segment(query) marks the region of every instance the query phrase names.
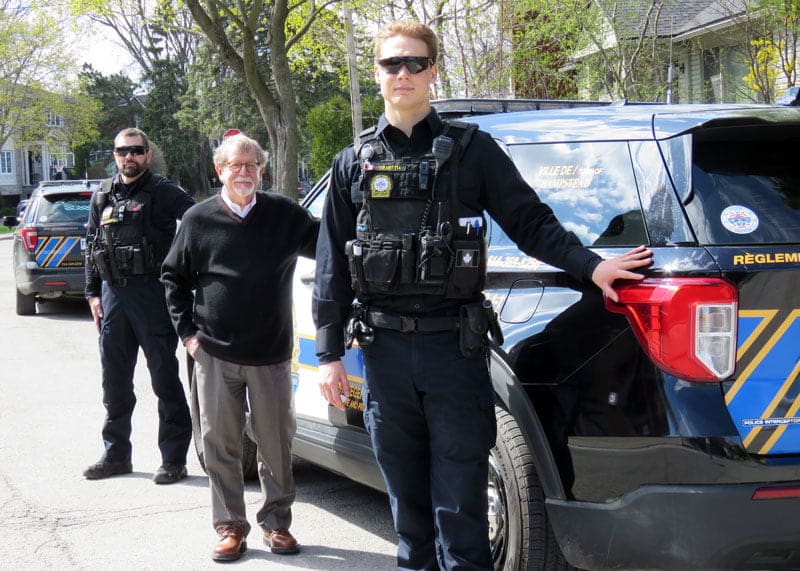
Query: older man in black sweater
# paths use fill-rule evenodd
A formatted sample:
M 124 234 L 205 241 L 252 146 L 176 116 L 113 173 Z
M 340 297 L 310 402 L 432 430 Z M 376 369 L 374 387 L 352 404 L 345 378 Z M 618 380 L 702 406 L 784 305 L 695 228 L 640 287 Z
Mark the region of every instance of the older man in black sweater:
M 245 512 L 241 451 L 247 397 L 253 433 L 259 451 L 259 476 L 265 497 L 256 519 L 273 554 L 297 553 L 299 547 L 289 530 L 295 493 L 291 465 L 291 446 L 295 425 L 290 368 L 293 341 L 292 326 L 292 276 L 298 255 L 314 258 L 319 222 L 295 202 L 283 196 L 257 191 L 266 162 L 263 150 L 256 141 L 240 134 L 226 138 L 214 154 L 215 169 L 224 185 L 221 193 L 188 210 L 162 268 L 162 280 L 166 287 L 167 301 L 176 330 L 195 363 L 193 372 L 199 404 L 203 451 L 212 497 L 212 520 L 220 539 L 212 551 L 213 561 L 237 560 L 246 549 L 246 537 L 250 529 Z

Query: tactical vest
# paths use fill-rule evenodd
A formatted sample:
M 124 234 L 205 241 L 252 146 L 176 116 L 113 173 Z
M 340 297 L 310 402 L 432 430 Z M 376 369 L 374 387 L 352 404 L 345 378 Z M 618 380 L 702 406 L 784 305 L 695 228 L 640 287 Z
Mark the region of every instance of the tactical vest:
M 111 179 L 104 180 L 100 189 L 94 195 L 94 206 L 99 213 L 100 220 L 94 236 L 90 243 L 88 253 L 103 280 L 114 283 L 124 282 L 127 278 L 158 275 L 160 264 L 155 255 L 151 227 L 152 194 L 165 179 L 161 177 L 152 189 L 142 188 L 132 195 L 122 199 L 117 198 L 111 190 Z
M 365 130 L 361 135 L 362 142 L 356 150 L 362 172 L 351 188 L 352 202 L 362 205 L 357 217 L 356 238 L 346 244 L 352 286 L 357 294 L 382 294 L 405 295 L 428 294 L 457 299 L 472 299 L 482 291 L 485 280 L 486 259 L 485 222 L 481 211 L 471 210 L 457 200 L 457 171 L 458 163 L 476 128 L 473 124 L 451 121 L 433 142 L 432 149 L 421 157 L 396 157 L 375 134 L 375 127 Z

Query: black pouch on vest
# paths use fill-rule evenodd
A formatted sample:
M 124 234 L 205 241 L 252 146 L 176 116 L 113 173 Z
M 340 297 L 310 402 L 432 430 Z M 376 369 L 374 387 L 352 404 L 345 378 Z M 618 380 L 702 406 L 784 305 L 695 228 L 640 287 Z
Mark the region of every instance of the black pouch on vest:
M 101 279 L 108 282 L 112 282 L 119 277 L 113 270 L 115 267 L 110 262 L 108 249 L 103 248 L 93 247 L 91 251 L 91 258 L 96 268 Z
M 131 275 L 143 275 L 151 273 L 151 267 L 152 265 L 149 260 L 149 252 L 144 248 L 134 246 L 132 252 Z
M 455 240 L 453 244 L 454 253 L 452 273 L 448 285 L 448 297 L 457 298 L 471 297 L 481 290 L 482 284 L 485 277 L 485 262 L 483 255 L 482 243 L 477 240 Z
M 386 243 L 382 244 L 378 242 L 369 244 L 369 249 L 365 245 L 363 253 L 363 267 L 365 279 L 369 287 L 373 287 L 378 291 L 388 291 L 395 283 L 397 275 L 401 249 L 400 244 Z
M 419 245 L 417 266 L 418 272 L 418 283 L 425 285 L 437 285 L 442 284 L 447 276 L 447 272 L 449 261 L 449 251 L 448 246 L 444 237 L 427 232 L 423 232 L 419 237 Z
M 347 242 L 345 246 L 345 251 L 348 258 L 348 262 L 351 279 L 351 287 L 357 293 L 364 291 L 365 283 L 363 261 L 363 246 L 361 241 L 355 239 Z
M 414 234 L 402 234 L 402 240 L 400 284 L 409 284 L 413 283 L 416 272 L 415 238 Z
M 115 264 L 124 278 L 133 273 L 133 266 L 134 248 L 131 246 L 117 246 L 113 250 Z
M 485 356 L 486 352 L 486 336 L 488 329 L 488 322 L 485 311 L 480 303 L 474 303 L 462 306 L 460 312 L 459 334 L 460 350 L 465 357 L 470 358 Z

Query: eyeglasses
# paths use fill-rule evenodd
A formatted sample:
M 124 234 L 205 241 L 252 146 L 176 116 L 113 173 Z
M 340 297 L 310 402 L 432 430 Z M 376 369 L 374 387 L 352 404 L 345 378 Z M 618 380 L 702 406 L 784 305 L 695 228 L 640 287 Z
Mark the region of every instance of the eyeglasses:
M 132 146 L 128 146 L 116 147 L 114 150 L 114 154 L 120 157 L 124 157 L 130 154 L 134 156 L 140 156 L 146 154 L 148 149 L 146 147 L 139 145 Z
M 435 64 L 432 59 L 426 56 L 403 56 L 401 57 L 390 57 L 377 60 L 377 63 L 389 74 L 393 75 L 398 74 L 404 65 L 410 74 L 417 74 Z
M 255 173 L 259 169 L 260 165 L 257 163 L 226 163 L 227 168 L 233 172 L 237 173 L 241 171 L 242 167 L 244 167 L 248 173 Z

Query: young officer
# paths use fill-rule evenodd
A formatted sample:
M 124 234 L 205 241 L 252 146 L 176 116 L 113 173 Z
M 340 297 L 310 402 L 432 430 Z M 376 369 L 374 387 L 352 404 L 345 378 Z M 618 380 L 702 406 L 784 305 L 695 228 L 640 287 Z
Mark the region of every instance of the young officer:
M 568 271 L 575 278 L 598 285 L 611 299 L 617 299 L 611 285 L 615 279 L 638 279 L 642 276 L 629 270 L 649 265 L 651 253 L 642 247 L 604 262 L 557 222 L 550 208 L 541 202 L 491 136 L 465 123 L 445 123 L 429 104 L 429 86 L 436 80 L 438 48 L 436 36 L 428 26 L 408 21 L 392 23 L 378 32 L 375 43 L 375 73 L 386 107 L 376 127 L 362 134 L 360 147 L 347 147 L 335 159 L 318 242 L 314 300 L 321 393 L 330 404 L 343 410 L 342 395 L 349 395 L 349 384 L 341 360 L 345 347 L 345 330 L 361 342 L 365 364 L 364 419 L 390 498 L 399 543 L 397 561 L 399 569 L 492 569 L 487 513 L 488 456 L 496 436 L 492 386 L 489 374 L 485 331 L 496 326 L 496 317 L 482 295 L 486 263 L 484 211 L 488 211 L 525 253 Z

